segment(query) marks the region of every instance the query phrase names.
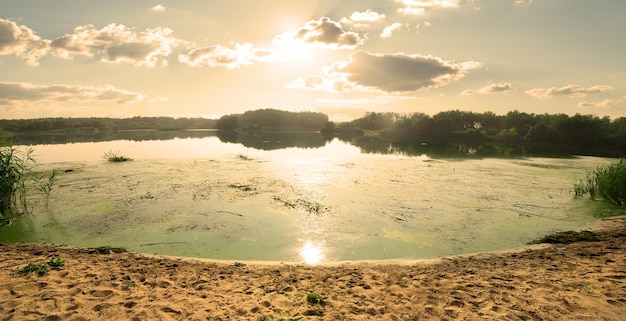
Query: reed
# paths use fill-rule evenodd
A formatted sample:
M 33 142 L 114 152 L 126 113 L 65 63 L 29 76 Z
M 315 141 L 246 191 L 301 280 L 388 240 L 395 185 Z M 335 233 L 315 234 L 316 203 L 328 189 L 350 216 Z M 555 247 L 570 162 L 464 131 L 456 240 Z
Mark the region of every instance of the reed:
M 28 213 L 26 179 L 32 168 L 37 163 L 32 156 L 33 150 L 29 149 L 25 152 L 20 151 L 11 146 L 0 149 L 0 226 L 11 224 L 15 217 L 22 214 Z
M 598 166 L 595 170 L 588 172 L 586 176 L 574 184 L 574 191 L 576 196 L 581 196 L 589 194 L 590 198 L 601 200 L 622 207 L 626 207 L 626 158 L 622 158 L 616 163 L 602 166 Z

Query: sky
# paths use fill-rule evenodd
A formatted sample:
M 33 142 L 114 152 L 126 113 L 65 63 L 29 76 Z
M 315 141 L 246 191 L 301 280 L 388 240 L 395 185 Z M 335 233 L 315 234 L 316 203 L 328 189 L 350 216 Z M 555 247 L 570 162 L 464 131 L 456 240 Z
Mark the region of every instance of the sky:
M 622 0 L 177 0 L 168 1 L 136 0 L 79 1 L 75 0 L 2 0 L 0 4 L 0 118 L 9 119 L 56 117 L 111 117 L 156 116 L 217 118 L 256 109 L 271 108 L 292 111 L 313 111 L 325 113 L 334 121 L 348 121 L 370 112 L 424 113 L 432 115 L 448 109 L 503 114 L 514 110 L 538 114 L 586 114 L 615 117 L 626 117 L 626 1 Z

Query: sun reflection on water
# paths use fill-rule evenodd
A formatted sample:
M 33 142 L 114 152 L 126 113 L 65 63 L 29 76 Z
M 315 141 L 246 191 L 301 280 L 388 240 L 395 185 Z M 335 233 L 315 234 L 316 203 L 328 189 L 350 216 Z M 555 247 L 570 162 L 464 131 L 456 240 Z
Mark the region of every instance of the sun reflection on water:
M 323 242 L 316 245 L 309 241 L 300 249 L 300 255 L 304 260 L 306 264 L 319 264 L 324 257 L 322 249 Z

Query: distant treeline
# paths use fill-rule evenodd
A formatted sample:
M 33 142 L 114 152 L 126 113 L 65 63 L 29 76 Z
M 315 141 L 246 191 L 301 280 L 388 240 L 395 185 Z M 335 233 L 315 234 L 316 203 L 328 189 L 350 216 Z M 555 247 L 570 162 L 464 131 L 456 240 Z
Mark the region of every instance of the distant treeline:
M 217 129 L 225 131 L 232 131 L 236 130 L 243 131 L 272 130 L 270 129 L 289 130 L 303 130 L 320 131 L 329 121 L 328 115 L 316 112 L 291 112 L 273 109 L 261 109 L 246 112 L 242 114 L 234 114 L 221 117 L 217 122 Z
M 608 117 L 601 117 L 577 114 L 571 117 L 565 114 L 532 114 L 516 111 L 512 111 L 504 115 L 497 115 L 491 112 L 479 113 L 454 110 L 439 113 L 432 116 L 421 113 L 406 114 L 390 113 L 368 113 L 363 117 L 348 123 L 328 123 L 321 132 L 336 134 L 349 133 L 353 134 L 360 131 L 377 131 L 381 136 L 394 141 L 414 141 L 433 142 L 477 140 L 487 140 L 503 142 L 533 143 L 554 145 L 599 146 L 611 146 L 611 148 L 621 148 L 626 151 L 626 117 L 619 118 L 612 120 Z
M 8 132 L 17 133 L 39 131 L 77 131 L 88 132 L 107 131 L 130 130 L 143 130 L 147 129 L 164 130 L 201 129 L 216 129 L 216 120 L 212 119 L 198 118 L 145 117 L 133 117 L 124 119 L 112 118 L 44 118 L 36 119 L 0 120 L 0 130 Z
M 261 109 L 238 114 L 227 115 L 218 119 L 155 117 L 136 117 L 123 119 L 107 118 L 54 118 L 11 120 L 0 120 L 0 136 L 27 135 L 31 132 L 59 134 L 83 134 L 112 133 L 125 130 L 147 130 L 219 129 L 226 140 L 233 141 L 237 139 L 254 140 L 265 131 L 320 131 L 325 139 L 335 136 L 354 143 L 357 139 L 375 136 L 399 146 L 452 143 L 488 143 L 543 146 L 549 148 L 576 147 L 575 152 L 588 150 L 595 154 L 604 150 L 613 152 L 601 154 L 622 156 L 626 155 L 626 117 L 614 119 L 589 115 L 543 114 L 531 114 L 513 110 L 502 116 L 491 112 L 480 113 L 455 110 L 441 112 L 432 116 L 422 113 L 403 114 L 388 112 L 371 112 L 362 117 L 349 122 L 336 123 L 330 121 L 327 115 L 316 112 L 292 112 L 273 109 Z

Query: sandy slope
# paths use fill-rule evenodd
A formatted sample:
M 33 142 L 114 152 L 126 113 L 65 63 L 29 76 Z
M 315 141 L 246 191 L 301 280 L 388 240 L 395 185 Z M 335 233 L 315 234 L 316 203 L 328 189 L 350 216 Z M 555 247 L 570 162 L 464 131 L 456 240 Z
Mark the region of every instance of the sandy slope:
M 624 320 L 626 316 L 626 219 L 615 219 L 603 223 L 600 241 L 547 246 L 515 252 L 447 258 L 434 262 L 413 262 L 401 264 L 377 263 L 352 263 L 318 266 L 283 264 L 237 264 L 177 258 L 150 257 L 134 253 L 100 254 L 92 250 L 29 244 L 0 244 L 0 319 L 5 320 L 325 320 Z M 21 275 L 15 271 L 29 262 L 46 263 L 51 254 L 66 259 L 65 265 L 42 276 L 33 273 Z M 309 292 L 317 293 L 326 301 L 325 305 L 307 303 L 306 297 Z

